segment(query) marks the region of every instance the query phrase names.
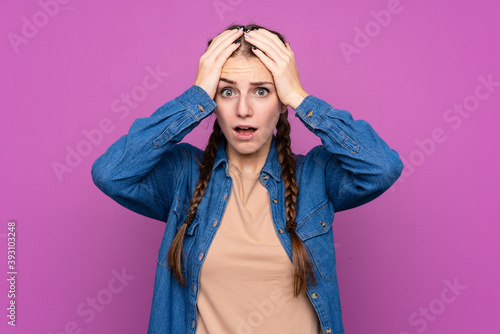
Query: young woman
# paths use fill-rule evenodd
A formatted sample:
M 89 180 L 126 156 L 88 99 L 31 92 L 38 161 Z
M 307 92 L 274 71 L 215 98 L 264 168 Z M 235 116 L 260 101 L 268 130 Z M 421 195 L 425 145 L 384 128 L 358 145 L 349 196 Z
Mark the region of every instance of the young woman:
M 367 122 L 353 119 L 349 112 L 335 109 L 326 102 L 305 92 L 301 84 L 291 47 L 279 33 L 256 25 L 238 26 L 232 25 L 208 43 L 207 51 L 201 56 L 194 85 L 161 107 L 149 117 L 135 120 L 127 134 L 118 139 L 93 165 L 92 176 L 95 183 L 103 192 L 125 207 L 140 214 L 166 222 L 165 233 L 160 247 L 148 333 L 298 333 L 302 334 L 343 333 L 332 228 L 334 213 L 364 204 L 379 196 L 397 180 L 404 168 L 399 155 L 384 142 Z M 292 108 L 305 126 L 323 142 L 305 155 L 293 155 L 290 146 L 288 107 Z M 205 151 L 180 141 L 213 111 L 217 116 Z

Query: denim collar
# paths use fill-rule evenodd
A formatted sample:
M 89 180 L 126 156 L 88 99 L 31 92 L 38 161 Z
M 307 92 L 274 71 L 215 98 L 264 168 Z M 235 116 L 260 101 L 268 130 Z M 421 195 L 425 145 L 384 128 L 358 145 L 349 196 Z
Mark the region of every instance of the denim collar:
M 261 175 L 263 172 L 270 175 L 278 182 L 282 182 L 281 171 L 281 165 L 278 159 L 278 153 L 276 147 L 276 139 L 273 134 L 270 150 L 267 157 L 265 164 L 261 170 Z M 227 176 L 229 177 L 228 166 L 228 159 L 225 147 L 227 143 L 227 139 L 222 135 L 222 139 L 214 160 L 213 171 L 223 162 L 225 162 L 224 168 Z

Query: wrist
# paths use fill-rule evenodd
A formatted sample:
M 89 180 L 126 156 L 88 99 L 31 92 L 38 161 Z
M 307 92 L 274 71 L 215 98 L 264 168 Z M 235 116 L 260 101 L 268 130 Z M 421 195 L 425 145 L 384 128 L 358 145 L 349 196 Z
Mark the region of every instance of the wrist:
M 199 87 L 199 88 L 203 89 L 212 100 L 215 100 L 215 92 L 207 88 L 207 85 L 204 84 L 199 82 L 195 82 L 194 85 Z
M 309 94 L 303 90 L 294 93 L 290 100 L 290 103 L 287 104 L 295 110 Z

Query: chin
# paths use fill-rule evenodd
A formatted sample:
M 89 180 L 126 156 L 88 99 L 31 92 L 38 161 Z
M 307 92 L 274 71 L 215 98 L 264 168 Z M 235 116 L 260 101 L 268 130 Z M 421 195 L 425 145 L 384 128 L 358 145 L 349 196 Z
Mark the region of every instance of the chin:
M 256 153 L 262 147 L 256 147 L 259 146 L 252 143 L 230 143 L 234 151 L 235 151 L 239 154 L 244 155 L 250 155 Z

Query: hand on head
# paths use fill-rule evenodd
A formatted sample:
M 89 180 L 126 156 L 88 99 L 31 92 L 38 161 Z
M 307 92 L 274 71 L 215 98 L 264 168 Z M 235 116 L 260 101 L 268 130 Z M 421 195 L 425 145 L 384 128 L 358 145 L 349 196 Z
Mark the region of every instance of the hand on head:
M 213 98 L 214 100 L 222 69 L 227 59 L 240 45 L 233 42 L 243 34 L 243 29 L 238 29 L 226 30 L 214 38 L 204 54 L 201 56 L 194 84 L 202 88 Z
M 289 43 L 283 44 L 279 37 L 266 29 L 260 28 L 245 29 L 242 25 L 238 29 L 225 30 L 213 39 L 206 51 L 200 58 L 195 84 L 203 88 L 214 100 L 216 93 L 222 69 L 229 56 L 240 47 L 239 39 L 244 35 L 245 41 L 253 46 L 252 51 L 262 62 L 269 70 L 273 76 L 278 96 L 282 103 L 295 109 L 308 94 L 304 90 L 300 82 L 299 77 L 298 70 L 295 62 L 294 55 Z
M 270 71 L 272 73 L 278 95 L 283 104 L 290 106 L 295 109 L 308 94 L 304 90 L 300 82 L 298 70 L 295 62 L 294 55 L 289 43 L 283 44 L 279 37 L 265 29 L 250 30 L 243 35 L 246 40 L 257 48 L 252 48 L 254 53 Z

